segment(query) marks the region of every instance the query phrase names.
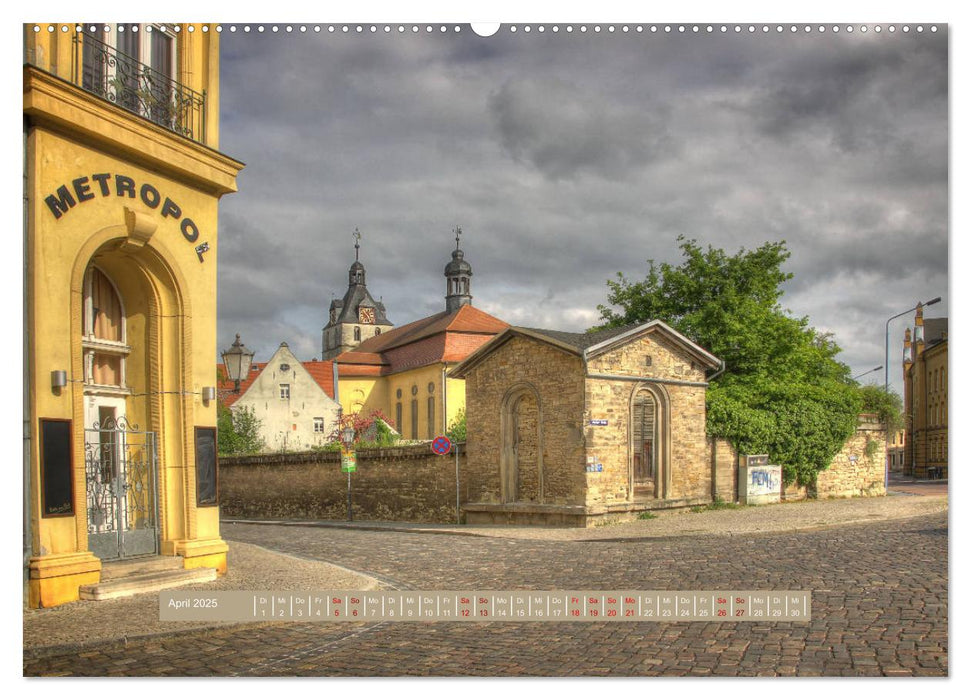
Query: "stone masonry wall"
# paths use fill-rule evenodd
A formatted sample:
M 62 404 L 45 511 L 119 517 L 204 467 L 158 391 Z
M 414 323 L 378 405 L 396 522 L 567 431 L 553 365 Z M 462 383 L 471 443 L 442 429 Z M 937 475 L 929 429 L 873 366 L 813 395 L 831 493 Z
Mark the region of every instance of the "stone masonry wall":
M 816 498 L 839 498 L 859 496 L 874 496 L 886 494 L 885 484 L 886 436 L 885 426 L 873 414 L 862 414 L 856 432 L 847 441 L 828 467 L 817 475 Z M 806 487 L 792 484 L 784 488 L 783 500 L 801 500 L 810 496 Z M 871 442 L 875 443 L 872 456 L 867 456 L 867 445 Z
M 340 471 L 340 454 L 335 452 L 313 452 L 263 455 L 237 458 L 221 457 L 219 463 L 219 485 L 221 517 L 228 518 L 346 519 L 347 475 Z M 358 451 L 357 471 L 352 474 L 353 516 L 355 520 L 389 520 L 454 523 L 456 494 L 454 453 L 443 457 L 433 454 L 428 443 L 409 447 L 363 450 Z M 459 443 L 460 500 L 465 501 L 466 477 L 466 461 L 464 445 Z
M 714 482 L 713 492 L 716 497 L 726 502 L 735 502 L 737 498 L 738 478 L 738 453 L 727 439 L 709 437 L 709 446 L 711 457 Z
M 519 501 L 526 502 L 539 502 L 540 493 L 538 452 L 539 446 L 539 418 L 537 401 L 530 393 L 522 397 L 517 406 L 516 414 L 518 429 L 516 452 L 518 456 L 518 479 L 517 488 Z
M 670 457 L 667 467 L 670 471 L 670 487 L 666 499 L 711 498 L 711 459 L 706 434 L 705 387 L 607 379 L 587 377 L 587 406 L 589 419 L 607 419 L 608 426 L 585 426 L 587 454 L 603 464 L 605 471 L 589 473 L 589 502 L 606 504 L 627 500 L 630 445 L 630 410 L 633 393 L 640 386 L 653 386 L 658 393 L 668 397 Z M 676 346 L 655 332 L 588 361 L 588 373 L 633 376 L 699 382 L 704 381 L 704 369 Z M 662 435 L 664 405 L 658 412 L 658 437 Z M 659 465 L 664 465 L 663 438 L 659 443 Z
M 566 505 L 584 504 L 585 480 L 581 425 L 584 387 L 582 360 L 543 342 L 515 336 L 470 370 L 466 377 L 467 442 L 469 453 L 469 502 L 499 503 L 501 499 L 500 468 L 502 445 L 501 436 L 501 406 L 506 392 L 514 385 L 525 382 L 535 387 L 540 397 L 539 413 L 541 417 L 542 443 L 539 447 L 543 465 L 544 503 Z

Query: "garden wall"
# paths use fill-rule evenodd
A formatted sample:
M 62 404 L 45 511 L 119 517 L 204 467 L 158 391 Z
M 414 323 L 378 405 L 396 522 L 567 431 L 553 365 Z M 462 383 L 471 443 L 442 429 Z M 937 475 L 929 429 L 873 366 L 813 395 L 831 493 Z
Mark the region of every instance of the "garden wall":
M 340 471 L 340 454 L 336 452 L 306 452 L 219 458 L 219 489 L 222 518 L 247 518 L 344 520 L 347 516 L 347 474 Z M 358 450 L 357 471 L 351 475 L 354 520 L 389 520 L 419 522 L 455 522 L 456 486 L 454 452 L 444 457 L 432 453 L 429 443 L 404 447 Z M 464 443 L 459 443 L 459 465 L 463 503 L 466 499 L 465 469 L 466 465 Z

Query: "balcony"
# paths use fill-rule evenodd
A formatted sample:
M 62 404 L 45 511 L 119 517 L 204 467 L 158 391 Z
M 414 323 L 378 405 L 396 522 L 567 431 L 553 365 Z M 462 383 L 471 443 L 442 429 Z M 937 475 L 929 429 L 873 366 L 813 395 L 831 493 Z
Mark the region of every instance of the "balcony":
M 206 95 L 195 91 L 176 81 L 164 73 L 134 59 L 87 33 L 74 36 L 73 82 L 84 90 L 186 138 L 201 143 L 206 144 Z

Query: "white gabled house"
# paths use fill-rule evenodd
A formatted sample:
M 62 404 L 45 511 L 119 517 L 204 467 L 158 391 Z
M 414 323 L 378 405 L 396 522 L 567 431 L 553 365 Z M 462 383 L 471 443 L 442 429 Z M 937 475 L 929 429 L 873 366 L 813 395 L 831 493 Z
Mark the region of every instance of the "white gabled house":
M 340 405 L 333 398 L 334 388 L 333 363 L 329 361 L 300 362 L 293 354 L 286 343 L 282 343 L 266 363 L 253 363 L 248 377 L 241 382 L 239 394 L 234 393 L 228 380 L 221 382 L 220 400 L 234 412 L 242 407 L 251 408 L 260 422 L 265 452 L 287 452 L 308 450 L 331 441 L 338 425 Z M 219 376 L 225 377 L 224 369 Z

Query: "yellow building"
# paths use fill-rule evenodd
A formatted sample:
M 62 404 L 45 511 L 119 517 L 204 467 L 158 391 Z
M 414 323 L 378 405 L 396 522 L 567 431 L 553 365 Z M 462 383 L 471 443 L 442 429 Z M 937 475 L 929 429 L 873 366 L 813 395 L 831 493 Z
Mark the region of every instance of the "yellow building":
M 456 237 L 456 248 L 445 270 L 447 283 L 446 306 L 444 311 L 383 333 L 369 334 L 354 349 L 340 353 L 334 360 L 338 367 L 338 398 L 344 413 L 381 412 L 406 440 L 425 440 L 443 434 L 465 408 L 465 383 L 463 379 L 447 378 L 445 373 L 506 328 L 508 324 L 472 306 L 470 288 L 471 266 L 465 259 Z M 357 308 L 348 309 L 345 303 L 344 311 L 359 319 Z M 359 273 L 363 287 L 364 268 L 355 260 Z M 366 294 L 358 292 L 357 297 L 370 298 Z
M 905 333 L 903 360 L 905 429 L 903 456 L 903 472 L 918 478 L 948 478 L 948 365 L 947 318 L 923 318 L 923 306 L 918 304 L 913 332 L 908 328 Z
M 220 538 L 215 440 L 217 212 L 220 196 L 235 191 L 241 163 L 219 152 L 219 35 L 207 25 L 69 25 L 24 25 L 24 182 L 25 346 L 24 555 L 30 605 L 47 607 L 78 599 L 80 587 L 100 582 L 102 562 L 139 556 L 173 557 L 184 569 L 209 568 L 225 573 L 227 544 Z

